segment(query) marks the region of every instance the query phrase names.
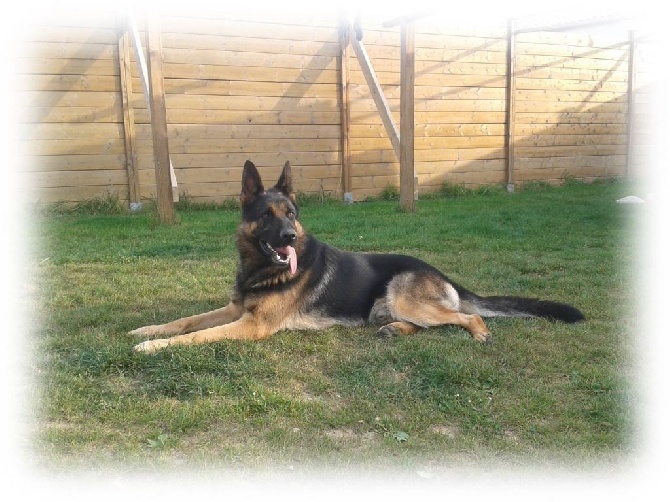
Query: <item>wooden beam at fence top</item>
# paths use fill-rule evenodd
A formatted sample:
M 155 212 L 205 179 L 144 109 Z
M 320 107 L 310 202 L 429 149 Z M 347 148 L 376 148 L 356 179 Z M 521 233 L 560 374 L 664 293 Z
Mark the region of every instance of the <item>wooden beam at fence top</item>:
M 351 29 L 349 38 L 366 81 L 373 99 L 382 119 L 382 122 L 385 128 L 397 157 L 400 159 L 400 142 L 398 130 L 391 114 L 389 106 L 386 100 L 381 87 L 373 69 L 368 55 L 361 41 L 357 38 L 356 33 Z
M 160 24 L 158 16 L 148 12 L 147 19 L 147 32 L 149 92 L 151 107 L 151 119 L 155 169 L 157 200 L 159 219 L 161 223 L 172 224 L 176 222 L 173 198 L 168 138 L 163 72 L 162 50 Z
M 402 209 L 409 211 L 415 211 L 415 199 L 417 192 L 414 164 L 414 117 L 415 45 L 414 22 L 404 22 L 401 26 L 401 86 L 400 109 L 400 202 Z
M 137 166 L 136 145 L 136 134 L 133 108 L 130 103 L 132 94 L 130 50 L 130 44 L 127 26 L 127 20 L 123 17 L 118 17 L 118 34 L 119 62 L 121 90 L 123 113 L 123 130 L 125 149 L 125 161 L 128 179 L 129 202 L 132 210 L 134 205 L 140 202 L 140 186 Z
M 342 178 L 343 196 L 346 201 L 353 202 L 351 171 L 350 118 L 350 98 L 349 94 L 350 72 L 350 47 L 349 34 L 351 29 L 349 20 L 343 15 L 340 21 L 340 95 L 341 129 L 342 167 Z
M 514 135 L 516 111 L 515 101 L 516 89 L 516 75 L 515 68 L 516 64 L 515 60 L 516 54 L 516 40 L 515 21 L 511 19 L 508 22 L 507 42 L 508 41 L 507 51 L 506 94 L 505 144 L 506 164 L 506 174 L 507 192 L 514 192 L 514 163 L 515 157 L 514 146 Z

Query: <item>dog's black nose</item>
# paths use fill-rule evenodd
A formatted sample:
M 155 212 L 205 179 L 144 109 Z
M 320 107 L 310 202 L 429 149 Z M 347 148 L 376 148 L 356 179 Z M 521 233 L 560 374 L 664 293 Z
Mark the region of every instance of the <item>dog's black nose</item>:
M 284 242 L 288 244 L 292 244 L 297 239 L 297 235 L 294 229 L 285 229 L 280 232 L 280 237 Z

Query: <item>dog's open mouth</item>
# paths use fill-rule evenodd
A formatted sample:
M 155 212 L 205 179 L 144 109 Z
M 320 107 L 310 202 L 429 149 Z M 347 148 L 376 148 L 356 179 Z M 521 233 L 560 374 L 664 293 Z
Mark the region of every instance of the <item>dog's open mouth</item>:
M 260 247 L 269 255 L 275 264 L 283 266 L 289 266 L 292 276 L 297 272 L 297 257 L 295 249 L 291 246 L 287 246 L 279 248 L 273 248 L 268 242 L 260 240 Z

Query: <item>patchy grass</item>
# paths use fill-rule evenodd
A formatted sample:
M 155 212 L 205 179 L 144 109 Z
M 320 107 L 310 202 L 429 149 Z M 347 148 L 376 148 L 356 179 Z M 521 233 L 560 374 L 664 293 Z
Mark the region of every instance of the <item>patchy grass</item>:
M 620 457 L 633 450 L 635 388 L 629 383 L 632 364 L 630 268 L 633 258 L 632 239 L 626 238 L 635 207 L 615 205 L 627 186 L 615 182 L 587 185 L 576 183 L 509 194 L 492 190 L 480 196 L 435 197 L 419 200 L 416 214 L 401 212 L 395 202 L 381 200 L 350 205 L 311 201 L 301 215 L 305 227 L 326 242 L 350 250 L 413 254 L 434 264 L 458 282 L 478 293 L 526 295 L 570 302 L 583 310 L 589 320 L 576 326 L 539 320 L 495 319 L 488 322 L 496 342 L 481 346 L 455 326 L 426 330 L 413 337 L 378 341 L 373 327 L 282 332 L 261 343 L 227 341 L 205 346 L 173 347 L 151 356 L 130 352 L 137 340 L 125 335 L 130 329 L 219 307 L 227 302 L 237 259 L 233 236 L 239 214 L 229 209 L 183 207 L 178 226 L 156 226 L 150 214 L 47 213 L 39 216 L 40 241 L 32 261 L 39 292 L 35 306 L 41 322 L 32 339 L 36 371 L 38 429 L 33 439 L 38 462 L 53 468 L 109 469 L 110 464 L 147 470 L 197 464 L 233 468 L 282 468 L 315 465 L 377 469 L 480 464 L 484 460 L 527 465 L 555 461 L 591 463 Z

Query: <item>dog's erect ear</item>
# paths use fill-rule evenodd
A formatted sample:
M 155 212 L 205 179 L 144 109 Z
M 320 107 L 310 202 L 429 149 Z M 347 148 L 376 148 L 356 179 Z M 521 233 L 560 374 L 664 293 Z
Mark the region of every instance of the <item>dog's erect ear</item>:
M 255 199 L 257 195 L 264 191 L 263 184 L 257 169 L 251 161 L 247 160 L 244 165 L 242 177 L 242 190 L 240 196 L 241 204 L 249 204 Z
M 291 165 L 288 160 L 284 166 L 281 174 L 274 188 L 280 191 L 289 198 L 295 203 L 295 194 L 293 193 Z

